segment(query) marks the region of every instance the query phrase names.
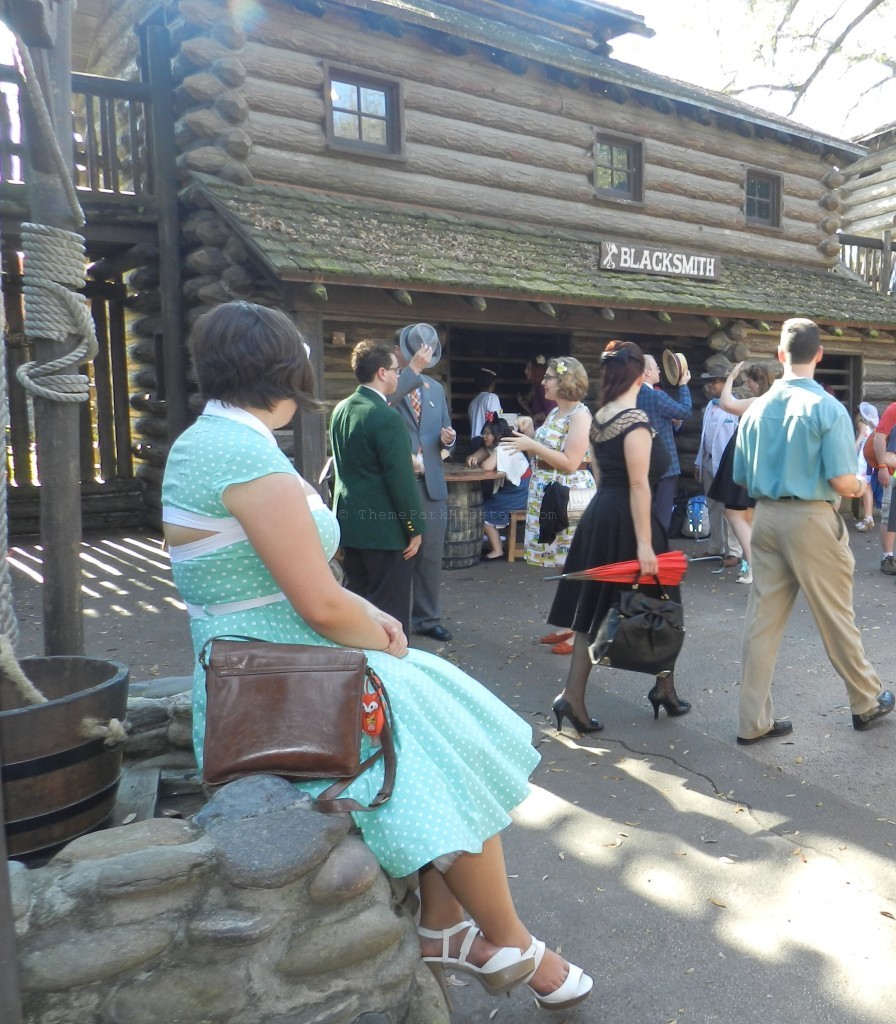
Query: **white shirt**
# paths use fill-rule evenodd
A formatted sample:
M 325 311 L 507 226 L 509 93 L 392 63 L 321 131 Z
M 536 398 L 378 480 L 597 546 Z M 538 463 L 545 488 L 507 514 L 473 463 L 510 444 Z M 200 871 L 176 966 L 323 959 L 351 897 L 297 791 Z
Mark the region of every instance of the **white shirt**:
M 482 429 L 486 421 L 486 415 L 490 412 L 495 412 L 499 417 L 501 413 L 501 403 L 499 397 L 492 392 L 480 392 L 471 402 L 468 410 L 471 426 L 471 437 L 481 436 Z

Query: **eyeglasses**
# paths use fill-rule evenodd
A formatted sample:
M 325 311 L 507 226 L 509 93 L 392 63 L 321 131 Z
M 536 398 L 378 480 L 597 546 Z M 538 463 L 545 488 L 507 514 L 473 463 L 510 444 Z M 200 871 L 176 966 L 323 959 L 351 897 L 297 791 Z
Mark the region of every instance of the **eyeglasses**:
M 398 364 L 384 368 L 389 371 L 394 372 L 397 374 L 401 372 L 401 368 Z
M 559 379 L 557 375 L 553 374 L 550 374 L 546 373 L 543 378 L 543 380 L 555 380 Z

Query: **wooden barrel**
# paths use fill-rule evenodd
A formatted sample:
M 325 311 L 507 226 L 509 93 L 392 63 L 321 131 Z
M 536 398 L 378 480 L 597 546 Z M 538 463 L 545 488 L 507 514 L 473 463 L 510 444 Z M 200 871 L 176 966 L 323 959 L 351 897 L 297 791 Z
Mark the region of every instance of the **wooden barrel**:
M 482 484 L 480 479 L 448 479 L 448 519 L 443 557 L 443 569 L 450 570 L 468 568 L 479 564 L 483 543 L 483 529 Z
M 50 849 L 100 826 L 113 812 L 121 771 L 122 747 L 107 748 L 103 739 L 86 739 L 81 733 L 83 719 L 94 719 L 106 725 L 112 717 L 124 721 L 127 711 L 129 671 L 123 663 L 80 657 L 24 658 L 20 664 L 25 674 L 48 699 L 46 704 L 26 706 L 9 680 L 0 680 L 0 755 L 8 855 L 20 856 Z

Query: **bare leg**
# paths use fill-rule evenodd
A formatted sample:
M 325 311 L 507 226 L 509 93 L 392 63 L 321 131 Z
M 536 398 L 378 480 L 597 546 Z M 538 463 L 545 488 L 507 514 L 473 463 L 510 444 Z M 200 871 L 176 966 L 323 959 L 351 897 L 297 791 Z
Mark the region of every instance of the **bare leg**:
M 863 518 L 866 520 L 872 518 L 873 510 L 873 497 L 870 486 L 865 491 L 862 497 L 862 508 Z
M 565 698 L 573 712 L 584 723 L 591 721 L 585 705 L 585 693 L 587 682 L 591 672 L 592 664 L 588 650 L 590 639 L 587 634 L 575 633 L 570 668 L 564 690 L 559 696 Z
M 479 965 L 485 963 L 499 947 L 514 946 L 524 951 L 531 945 L 532 937 L 518 916 L 510 892 L 500 836 L 496 835 L 485 841 L 481 854 L 460 853 L 449 869 L 442 874 L 430 867 L 420 872 L 421 926 L 435 930 L 444 929 L 462 921 L 465 907 L 483 933 L 475 942 L 470 952 L 470 962 Z M 568 969 L 567 961 L 552 951 L 546 951 L 545 956 L 530 984 L 542 995 L 552 991 L 564 982 Z M 420 939 L 423 955 L 440 955 L 441 940 Z M 458 949 L 463 939 L 462 934 L 456 937 Z
M 744 510 L 738 510 L 725 508 L 725 518 L 735 535 L 743 550 L 743 558 L 751 565 L 752 509 Z
M 486 522 L 484 525 L 484 532 L 490 543 L 490 551 L 486 558 L 500 558 L 503 554 L 503 549 L 497 528 L 491 524 Z

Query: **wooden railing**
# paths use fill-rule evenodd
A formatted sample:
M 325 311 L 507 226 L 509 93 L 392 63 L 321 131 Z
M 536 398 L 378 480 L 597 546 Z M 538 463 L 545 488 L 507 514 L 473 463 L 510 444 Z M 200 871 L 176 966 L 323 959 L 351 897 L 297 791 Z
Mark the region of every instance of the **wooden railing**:
M 881 238 L 857 236 L 842 233 L 838 236 L 841 244 L 840 262 L 878 291 L 886 295 L 896 292 L 893 276 L 896 248 L 891 231 L 884 231 Z
M 77 189 L 104 197 L 143 198 L 154 195 L 155 190 L 152 178 L 151 137 L 149 112 L 150 88 L 147 83 L 126 81 L 73 73 L 72 86 L 74 174 Z M 15 67 L 0 66 L 0 183 L 21 184 L 27 180 L 27 151 L 22 139 L 22 126 L 19 114 L 19 103 L 24 91 L 21 79 Z

